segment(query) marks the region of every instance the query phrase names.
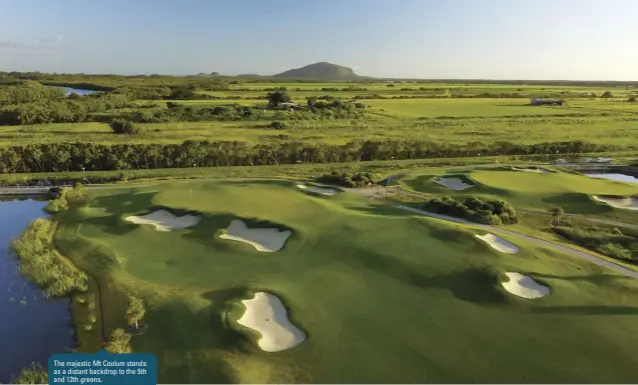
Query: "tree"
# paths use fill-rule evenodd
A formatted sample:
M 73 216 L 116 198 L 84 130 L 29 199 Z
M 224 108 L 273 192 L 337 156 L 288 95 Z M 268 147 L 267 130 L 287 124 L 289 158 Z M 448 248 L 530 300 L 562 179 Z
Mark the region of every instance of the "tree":
M 113 331 L 109 340 L 105 345 L 105 350 L 111 353 L 117 354 L 122 353 L 127 353 L 131 352 L 130 342 L 132 337 L 130 333 L 126 333 L 123 329 L 119 328 Z
M 554 223 L 560 223 L 561 219 L 562 218 L 564 214 L 564 210 L 562 207 L 558 206 L 551 209 L 550 208 L 550 212 L 554 218 Z
M 81 198 L 82 194 L 82 190 L 84 186 L 82 182 L 78 180 L 75 180 L 73 184 L 73 189 L 77 191 L 78 194 Z
M 121 119 L 117 119 L 111 122 L 110 126 L 112 130 L 115 134 L 128 134 L 130 135 L 135 134 L 139 134 L 142 130 L 131 122 L 126 120 Z
M 280 90 L 280 91 L 269 92 L 267 95 L 267 99 L 269 102 L 269 107 L 275 107 L 279 106 L 279 104 L 283 103 L 287 103 L 291 101 L 291 99 L 287 92 L 285 91 Z
M 287 128 L 285 122 L 279 121 L 275 121 L 270 124 L 270 128 L 278 130 Z
M 129 296 L 129 304 L 126 313 L 127 322 L 132 326 L 134 325 L 136 329 L 139 329 L 138 325 L 138 321 L 142 319 L 146 311 L 142 300 L 138 298 L 133 296 Z
M 395 85 L 391 83 L 386 86 L 391 88 L 396 86 Z
M 631 95 L 628 99 L 627 101 L 631 103 L 633 103 L 638 102 L 638 97 L 635 95 Z
M 42 367 L 41 363 L 33 363 L 27 368 L 23 368 L 19 376 L 15 378 L 10 382 L 16 384 L 48 384 L 48 373 L 46 369 Z
M 612 95 L 611 91 L 605 91 L 601 96 L 601 98 L 613 98 L 613 93 Z

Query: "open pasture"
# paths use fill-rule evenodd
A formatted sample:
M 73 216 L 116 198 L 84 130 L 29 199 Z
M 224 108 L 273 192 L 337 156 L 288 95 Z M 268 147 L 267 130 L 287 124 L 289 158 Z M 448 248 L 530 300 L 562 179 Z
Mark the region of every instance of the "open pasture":
M 398 99 L 394 100 L 364 100 L 364 104 L 368 106 L 365 117 L 354 120 L 339 119 L 285 120 L 286 128 L 277 130 L 269 128 L 269 124 L 276 119 L 276 114 L 270 110 L 266 115 L 265 121 L 227 121 L 181 122 L 139 124 L 145 132 L 139 135 L 130 136 L 114 135 L 106 123 L 67 123 L 0 127 L 0 145 L 68 142 L 121 143 L 180 143 L 186 140 L 241 141 L 252 144 L 274 142 L 292 142 L 341 144 L 361 139 L 382 140 L 403 140 L 407 138 L 453 144 L 488 143 L 499 141 L 527 144 L 546 142 L 580 140 L 597 143 L 638 146 L 638 105 L 621 101 L 572 101 L 568 107 L 528 106 L 526 99 Z M 211 107 L 235 103 L 243 105 L 264 105 L 265 101 L 251 100 L 195 100 L 174 102 L 196 107 Z M 161 109 L 167 101 L 155 102 L 138 102 L 143 104 L 156 103 Z

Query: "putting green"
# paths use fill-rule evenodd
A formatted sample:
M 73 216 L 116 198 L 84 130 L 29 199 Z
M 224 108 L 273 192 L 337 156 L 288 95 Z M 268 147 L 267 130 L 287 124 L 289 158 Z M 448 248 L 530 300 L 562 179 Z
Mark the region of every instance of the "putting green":
M 91 191 L 86 205 L 73 204 L 70 210 L 58 217 L 61 223 L 55 238 L 58 248 L 99 280 L 107 331 L 125 325 L 126 296 L 130 291 L 144 298 L 149 308 L 142 323 L 149 325 L 144 334 L 133 338 L 134 351 L 155 353 L 159 360 L 159 381 L 166 383 L 254 382 L 377 383 L 472 382 L 633 382 L 638 352 L 638 283 L 592 264 L 516 241 L 522 252 L 505 256 L 474 237 L 475 232 L 467 227 L 419 217 L 345 193 L 327 197 L 301 193 L 291 182 L 174 182 L 151 187 Z M 272 292 L 284 301 L 292 323 L 302 329 L 308 339 L 294 348 L 276 353 L 263 352 L 256 344 L 257 334 L 237 323 L 244 310 L 240 302 L 256 291 Z M 218 235 L 236 217 L 257 226 L 291 229 L 293 234 L 279 252 L 261 253 L 249 245 L 218 239 Z M 160 233 L 151 226 L 138 226 L 125 221 L 126 216 L 147 214 L 162 207 L 177 215 L 198 214 L 202 220 L 195 227 Z M 551 288 L 550 296 L 530 301 L 510 295 L 500 284 L 506 271 L 518 271 Z

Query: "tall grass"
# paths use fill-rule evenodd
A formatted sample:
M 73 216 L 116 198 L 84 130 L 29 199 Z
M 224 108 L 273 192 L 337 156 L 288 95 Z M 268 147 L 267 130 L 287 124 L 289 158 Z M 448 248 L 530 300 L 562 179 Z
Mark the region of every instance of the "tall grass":
M 68 295 L 76 291 L 86 291 L 88 287 L 87 276 L 82 272 L 78 271 L 66 264 L 56 252 L 51 243 L 51 237 L 55 229 L 54 222 L 48 219 L 39 218 L 30 223 L 26 230 L 12 242 L 12 248 L 19 260 L 20 271 L 31 280 L 43 289 L 44 293 L 48 296 L 58 297 Z

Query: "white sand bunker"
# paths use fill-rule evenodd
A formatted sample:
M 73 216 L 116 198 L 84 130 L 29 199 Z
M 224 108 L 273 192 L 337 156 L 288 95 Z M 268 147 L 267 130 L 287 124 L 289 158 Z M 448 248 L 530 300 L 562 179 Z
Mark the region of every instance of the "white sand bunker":
M 594 200 L 607 204 L 615 208 L 631 210 L 638 210 L 638 199 L 633 197 L 623 198 L 603 197 L 597 196 L 593 196 Z
M 434 182 L 442 185 L 450 189 L 455 190 L 464 190 L 473 187 L 473 185 L 465 183 L 461 178 L 453 177 L 439 177 L 434 180 Z
M 296 346 L 305 340 L 305 336 L 303 332 L 291 323 L 287 316 L 287 312 L 280 299 L 276 296 L 272 294 L 263 292 L 258 292 L 253 299 L 242 301 L 246 308 L 245 312 L 237 322 L 244 326 L 255 330 L 261 334 L 258 344 L 261 349 L 268 352 L 275 352 L 289 349 Z
M 311 192 L 324 195 L 334 195 L 338 194 L 338 191 L 333 189 L 321 188 L 314 186 L 309 186 L 302 184 L 297 184 L 296 187 L 302 190 Z
M 125 218 L 125 220 L 137 224 L 147 224 L 154 225 L 157 231 L 171 231 L 191 227 L 197 225 L 201 218 L 193 215 L 186 215 L 178 217 L 165 210 L 159 210 L 144 216 L 129 216 Z
M 520 252 L 520 248 L 504 239 L 493 234 L 488 233 L 482 236 L 478 235 L 474 236 L 489 244 L 493 248 L 501 252 L 509 254 L 516 254 Z
M 519 171 L 531 172 L 538 173 L 547 173 L 547 170 L 542 169 L 528 168 L 521 168 L 513 166 L 512 169 L 512 170 Z
M 225 239 L 239 241 L 247 243 L 253 246 L 256 250 L 264 252 L 274 252 L 281 249 L 286 241 L 292 234 L 291 230 L 280 231 L 274 228 L 263 228 L 249 229 L 242 220 L 232 220 L 225 234 L 220 235 L 220 238 Z
M 506 274 L 509 279 L 507 282 L 502 282 L 502 286 L 510 293 L 523 298 L 532 299 L 540 298 L 550 294 L 550 289 L 537 283 L 531 278 L 522 274 L 513 272 L 507 272 Z

